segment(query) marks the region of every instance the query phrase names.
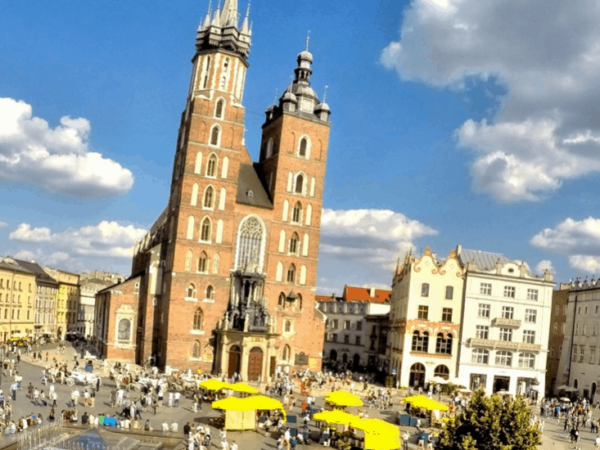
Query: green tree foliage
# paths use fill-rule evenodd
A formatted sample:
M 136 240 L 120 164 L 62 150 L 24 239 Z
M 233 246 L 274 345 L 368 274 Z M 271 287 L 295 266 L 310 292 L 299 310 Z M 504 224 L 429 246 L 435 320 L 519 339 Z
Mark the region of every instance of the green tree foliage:
M 503 397 L 496 395 L 490 397 L 485 395 L 483 389 L 475 392 L 469 405 L 464 412 L 457 414 L 446 426 L 440 435 L 439 450 L 536 450 L 541 441 L 539 429 L 530 426 L 531 413 L 529 407 L 522 398 Z

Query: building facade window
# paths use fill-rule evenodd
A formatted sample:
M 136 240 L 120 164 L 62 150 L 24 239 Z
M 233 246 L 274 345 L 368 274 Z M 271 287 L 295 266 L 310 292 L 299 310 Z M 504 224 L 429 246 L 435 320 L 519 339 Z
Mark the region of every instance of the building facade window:
M 194 314 L 193 325 L 193 329 L 198 331 L 203 330 L 204 325 L 204 321 L 203 312 L 201 308 L 197 308 Z
M 474 349 L 472 352 L 472 363 L 477 364 L 488 364 L 489 362 L 489 352 L 488 350 L 480 349 Z
M 422 334 L 418 331 L 414 331 L 412 339 L 412 351 L 423 352 L 428 352 L 428 340 L 429 336 L 428 332 L 423 332 Z
M 492 287 L 491 283 L 481 283 L 480 286 L 480 294 L 482 295 L 486 295 L 490 296 L 492 292 Z
M 505 286 L 504 289 L 504 297 L 509 298 L 515 298 L 515 291 L 516 291 L 514 286 Z
M 208 269 L 208 258 L 206 253 L 202 252 L 198 261 L 198 272 L 202 273 L 206 273 Z
M 452 308 L 443 308 L 442 313 L 442 321 L 445 322 L 452 322 Z
M 294 264 L 291 264 L 288 269 L 287 273 L 286 280 L 288 283 L 295 283 L 296 277 L 296 269 Z
M 215 295 L 215 291 L 213 287 L 210 285 L 206 288 L 205 299 L 210 300 L 214 300 Z
M 535 344 L 535 331 L 531 330 L 524 330 L 523 333 L 523 341 L 524 343 Z
M 211 224 L 210 220 L 207 216 L 203 221 L 201 226 L 200 237 L 200 241 L 206 242 L 210 242 L 211 232 Z
M 489 326 L 477 325 L 476 328 L 476 338 L 479 339 L 489 339 Z
M 496 354 L 495 364 L 501 366 L 505 366 L 509 367 L 512 366 L 512 353 L 507 351 L 497 351 Z
M 294 207 L 292 211 L 292 222 L 297 224 L 301 224 L 302 220 L 302 206 L 300 202 L 297 202 Z
M 449 300 L 453 299 L 453 294 L 454 290 L 453 286 L 446 286 L 445 297 L 445 299 Z
M 537 310 L 533 309 L 526 309 L 525 316 L 525 322 L 530 323 L 536 323 L 537 319 Z
M 596 347 L 590 347 L 590 351 L 589 364 L 595 364 L 596 354 Z
M 538 299 L 539 291 L 536 289 L 528 289 L 527 292 L 527 299 L 533 301 L 538 301 Z
M 514 307 L 504 306 L 502 308 L 502 318 L 507 319 L 513 319 L 514 317 Z
M 502 341 L 512 342 L 512 337 L 513 331 L 512 329 L 504 328 L 500 328 L 499 333 L 499 339 Z
M 428 320 L 428 306 L 420 305 L 418 309 L 418 318 L 424 320 Z
M 192 284 L 191 284 L 187 286 L 186 291 L 186 297 L 189 298 L 195 298 L 196 293 L 196 289 L 194 285 Z
M 490 318 L 491 310 L 491 305 L 487 304 L 480 303 L 478 306 L 478 317 L 483 318 Z
M 442 333 L 438 333 L 436 341 L 436 353 L 450 355 L 452 348 L 452 335 L 449 334 L 445 339 Z
M 208 161 L 206 171 L 206 176 L 209 177 L 216 177 L 217 166 L 218 162 L 217 156 L 213 154 L 211 154 Z
M 215 196 L 214 189 L 212 186 L 208 186 L 205 191 L 204 196 L 203 203 L 203 207 L 209 209 L 213 209 L 214 207 L 214 200 Z
M 534 355 L 530 353 L 522 353 L 520 354 L 519 355 L 519 360 L 518 364 L 519 368 L 526 368 L 533 369 L 535 366 L 535 355 Z
M 421 286 L 421 296 L 424 297 L 428 297 L 429 295 L 429 284 L 427 283 L 423 283 Z

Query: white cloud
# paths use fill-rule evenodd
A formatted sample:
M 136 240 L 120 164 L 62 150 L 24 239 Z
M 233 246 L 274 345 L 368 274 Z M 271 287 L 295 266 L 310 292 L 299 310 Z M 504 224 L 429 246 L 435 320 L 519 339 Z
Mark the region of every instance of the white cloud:
M 137 228 L 132 225 L 122 225 L 114 221 L 103 221 L 96 225 L 68 229 L 64 231 L 54 232 L 47 228 L 33 228 L 28 224 L 22 224 L 8 236 L 11 240 L 24 244 L 36 244 L 34 249 L 22 249 L 15 255 L 24 259 L 43 259 L 46 264 L 57 264 L 75 259 L 79 262 L 96 258 L 119 259 L 125 260 L 133 257 L 133 245 L 146 234 L 146 229 Z M 41 243 L 44 248 L 39 248 Z
M 568 256 L 569 265 L 574 269 L 592 273 L 597 271 L 600 266 L 600 219 L 589 217 L 583 220 L 579 221 L 569 218 L 566 219 L 553 228 L 546 228 L 532 238 L 530 242 L 533 246 Z
M 545 271 L 547 271 L 554 274 L 556 272 L 551 261 L 549 260 L 541 260 L 535 267 L 534 272 L 538 275 L 543 275 Z
M 8 223 L 1 221 L 0 222 L 0 228 L 3 228 L 8 227 Z
M 105 158 L 99 153 L 89 150 L 89 135 L 92 127 L 87 119 L 79 118 L 62 117 L 58 126 L 52 129 L 44 119 L 33 116 L 31 104 L 7 98 L 0 98 L 0 179 L 35 184 L 51 191 L 86 197 L 102 197 L 122 194 L 128 192 L 133 185 L 134 179 L 132 173 L 113 160 Z
M 588 0 L 574 3 L 557 0 L 495 0 L 484 2 L 476 0 L 413 0 L 405 12 L 399 40 L 389 44 L 380 55 L 382 64 L 397 71 L 402 79 L 419 81 L 439 88 L 464 89 L 467 81 L 474 79 L 497 83 L 506 87 L 510 94 L 505 97 L 502 109 L 493 123 L 467 121 L 457 130 L 458 144 L 475 150 L 472 172 L 475 189 L 490 193 L 500 201 L 533 201 L 558 189 L 563 181 L 600 171 L 600 115 L 589 113 L 596 110 L 600 97 L 600 31 L 597 25 L 600 13 L 595 2 Z
M 21 223 L 16 230 L 10 233 L 9 238 L 13 240 L 24 242 L 46 242 L 50 241 L 51 237 L 51 232 L 49 228 L 42 227 L 40 228 L 33 228 L 33 230 L 29 224 Z
M 415 220 L 411 220 L 404 215 L 390 210 L 361 209 L 357 210 L 340 210 L 324 209 L 322 215 L 319 273 L 321 277 L 319 284 L 319 293 L 324 285 L 331 286 L 348 284 L 389 286 L 391 278 L 391 270 L 395 265 L 396 260 L 410 248 L 415 246 L 416 241 L 423 237 L 436 235 L 437 231 Z

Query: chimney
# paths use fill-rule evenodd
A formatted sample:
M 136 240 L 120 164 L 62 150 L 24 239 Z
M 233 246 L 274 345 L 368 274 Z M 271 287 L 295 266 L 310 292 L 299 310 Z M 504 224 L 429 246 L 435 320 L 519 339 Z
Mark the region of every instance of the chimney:
M 375 287 L 371 287 L 370 290 L 370 294 L 369 294 L 371 298 L 374 298 L 375 296 Z

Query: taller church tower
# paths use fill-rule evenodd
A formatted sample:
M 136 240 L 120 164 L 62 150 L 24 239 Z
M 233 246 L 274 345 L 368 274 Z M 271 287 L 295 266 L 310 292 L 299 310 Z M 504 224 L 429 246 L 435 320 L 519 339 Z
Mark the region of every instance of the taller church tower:
M 262 136 L 259 162 L 254 164 L 244 144 L 244 108 L 242 103 L 251 37 L 248 9 L 240 25 L 237 0 L 226 0 L 222 9 L 208 12 L 198 29 L 192 74 L 185 110 L 182 114 L 173 170 L 169 204 L 148 235 L 136 246 L 132 274 L 141 278 L 137 310 L 136 361 L 143 364 L 151 355 L 160 367 L 198 368 L 227 375 L 238 373 L 246 380 L 264 380 L 278 371 L 321 367 L 324 332 L 324 317 L 315 307 L 315 298 L 322 201 L 329 135 L 330 108 L 318 99 L 310 84 L 313 58 L 307 49 L 298 54 L 294 80 L 277 104 L 268 108 Z

